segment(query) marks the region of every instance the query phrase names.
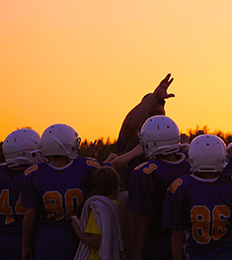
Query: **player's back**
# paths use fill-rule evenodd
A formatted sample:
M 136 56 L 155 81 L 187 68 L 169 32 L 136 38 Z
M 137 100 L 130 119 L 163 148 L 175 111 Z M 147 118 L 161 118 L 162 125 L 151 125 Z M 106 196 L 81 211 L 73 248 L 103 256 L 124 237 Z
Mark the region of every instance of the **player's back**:
M 10 169 L 6 166 L 0 166 L 0 260 L 8 260 L 15 259 L 13 260 L 21 259 L 22 251 L 21 252 L 22 238 L 22 226 L 24 214 L 26 209 L 21 206 L 21 193 L 23 188 L 25 184 L 25 177 L 23 171 L 15 171 Z
M 21 205 L 21 193 L 23 188 L 25 184 L 25 179 L 23 171 L 15 171 L 10 169 L 6 166 L 0 166 L 0 234 L 6 234 L 12 232 L 21 232 L 22 228 L 22 221 L 25 210 Z
M 170 201 L 171 204 L 176 206 L 171 210 L 170 204 L 165 204 L 163 213 L 164 219 L 164 225 L 177 230 L 185 230 L 186 238 L 186 242 L 185 247 L 186 251 L 190 253 L 191 257 L 190 259 L 210 259 L 221 253 L 225 252 L 225 257 L 220 255 L 221 258 L 212 258 L 215 259 L 226 259 L 227 250 L 232 250 L 232 229 L 231 231 L 232 221 L 231 213 L 232 207 L 232 182 L 230 176 L 222 175 L 220 177 L 209 180 L 200 178 L 193 175 L 187 175 L 179 178 L 172 183 L 167 194 L 166 201 Z
M 162 229 L 162 212 L 164 196 L 168 187 L 173 180 L 182 175 L 190 173 L 189 165 L 186 160 L 186 155 L 181 152 L 176 153 L 176 160 L 171 162 L 155 158 L 148 161 L 140 165 L 135 168 L 131 175 L 131 179 L 128 198 L 127 207 L 128 210 L 147 215 L 151 215 L 153 218 L 150 231 L 150 239 L 159 238 L 167 233 L 170 233 L 170 230 Z
M 93 171 L 101 165 L 98 162 L 91 158 L 79 158 L 71 161 L 66 167 L 60 168 L 54 167 L 45 163 L 31 166 L 25 171 L 25 175 L 27 175 L 27 185 L 23 195 L 23 202 L 26 208 L 27 207 L 37 208 L 38 203 L 42 202 L 42 208 L 44 208 L 40 221 L 41 224 L 54 225 L 54 224 L 63 225 L 70 224 L 70 216 L 76 213 L 79 207 L 83 202 L 84 198 L 89 194 L 92 189 L 92 183 L 91 179 Z
M 24 190 L 22 199 L 23 205 L 27 208 L 32 208 L 40 210 L 40 218 L 37 227 L 35 250 L 35 259 L 73 259 L 78 245 L 78 240 L 74 233 L 71 224 L 71 216 L 77 213 L 86 197 L 92 189 L 92 183 L 91 179 L 93 171 L 100 166 L 100 163 L 91 158 L 78 158 L 71 161 L 69 164 L 62 168 L 58 168 L 44 163 L 31 166 L 25 172 L 27 182 Z

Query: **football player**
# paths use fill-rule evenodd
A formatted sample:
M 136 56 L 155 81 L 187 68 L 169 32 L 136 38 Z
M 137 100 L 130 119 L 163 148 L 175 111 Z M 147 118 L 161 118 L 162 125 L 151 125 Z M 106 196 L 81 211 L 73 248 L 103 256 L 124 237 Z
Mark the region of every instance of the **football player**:
M 118 153 L 120 154 L 129 151 L 139 143 L 138 136 L 138 132 L 141 128 L 141 127 L 148 118 L 155 115 L 165 115 L 165 111 L 164 107 L 165 103 L 165 99 L 167 99 L 175 95 L 167 93 L 169 87 L 173 81 L 173 78 L 171 78 L 171 74 L 169 72 L 156 88 L 153 93 L 146 94 L 142 99 L 140 103 L 133 108 L 126 116 L 122 124 L 119 134 L 117 142 Z M 128 186 L 130 177 L 130 172 L 138 165 L 147 160 L 146 159 L 143 154 L 140 156 L 136 157 L 128 163 L 129 169 L 124 169 L 121 175 L 123 176 L 123 182 L 126 190 L 128 190 Z
M 134 245 L 135 251 L 135 259 L 171 259 L 171 229 L 163 228 L 162 225 L 162 212 L 164 196 L 169 184 L 179 176 L 189 173 L 189 164 L 187 163 L 185 153 L 180 152 L 180 135 L 179 130 L 175 122 L 170 117 L 158 115 L 159 116 L 153 116 L 146 120 L 139 133 L 139 139 L 142 145 L 144 153 L 148 160 L 138 166 L 132 171 L 131 175 L 127 205 L 127 210 L 140 214 L 138 231 L 136 245 Z
M 227 145 L 227 151 L 230 159 L 232 156 L 232 142 Z
M 21 204 L 21 194 L 25 181 L 24 170 L 30 165 L 34 163 L 43 161 L 42 153 L 40 150 L 40 136 L 36 131 L 29 129 L 20 129 L 13 132 L 7 136 L 3 144 L 3 152 L 6 162 L 0 166 L 0 259 L 5 260 L 21 260 L 22 250 L 22 222 L 25 211 Z
M 85 199 L 89 194 L 92 189 L 92 174 L 101 164 L 93 158 L 78 157 L 78 151 L 80 142 L 80 138 L 75 130 L 69 126 L 64 124 L 55 124 L 48 127 L 41 136 L 41 146 L 43 153 L 47 160 L 47 163 L 38 165 L 36 164 L 28 168 L 25 172 L 27 182 L 22 198 L 22 203 L 27 209 L 24 220 L 23 233 L 23 260 L 31 258 L 31 244 L 36 217 L 40 214 L 40 217 L 35 237 L 34 260 L 40 259 L 49 260 L 73 260 L 78 245 L 78 241 L 71 226 L 71 216 L 78 213 Z
M 174 97 L 174 94 L 167 94 L 167 90 L 173 80 L 170 73 L 169 73 L 160 83 L 153 93 L 150 93 L 144 96 L 141 102 L 130 111 L 125 118 L 121 127 L 117 143 L 118 145 L 118 152 L 121 153 L 127 151 L 131 149 L 139 143 L 137 137 L 138 132 L 144 122 L 150 117 L 156 115 L 165 115 L 165 111 L 164 107 L 165 103 L 165 99 L 172 97 Z
M 181 260 L 184 243 L 184 249 L 187 253 L 187 259 L 194 260 L 212 259 L 216 260 L 227 259 L 232 259 L 232 218 L 231 214 L 232 206 L 232 181 L 229 175 L 221 174 L 226 164 L 227 158 L 226 147 L 222 139 L 214 135 L 204 134 L 194 138 L 190 144 L 189 151 L 189 162 L 191 166 L 191 170 L 192 174 L 183 176 L 175 180 L 169 187 L 165 199 L 163 214 L 163 225 L 173 229 L 172 242 L 173 260 Z
M 228 161 L 227 165 L 226 166 L 223 171 L 223 174 L 227 174 L 231 175 L 232 173 L 232 142 L 228 144 L 226 148 L 227 149 Z

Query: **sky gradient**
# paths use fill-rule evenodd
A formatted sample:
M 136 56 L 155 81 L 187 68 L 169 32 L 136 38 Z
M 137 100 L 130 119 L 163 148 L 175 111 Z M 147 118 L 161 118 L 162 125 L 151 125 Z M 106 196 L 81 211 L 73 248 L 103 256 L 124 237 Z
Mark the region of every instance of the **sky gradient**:
M 231 108 L 232 92 L 231 80 L 232 60 L 232 1 L 197 0 L 193 1 L 175 0 L 169 1 L 139 0 L 71 0 L 63 1 L 57 0 L 41 1 L 22 0 L 18 1 L 8 0 L 0 0 L 0 84 L 1 88 L 0 117 L 0 140 L 4 140 L 7 135 L 17 128 L 29 126 L 41 134 L 50 125 L 56 123 L 65 123 L 73 127 L 83 139 L 93 140 L 102 137 L 116 139 L 123 120 L 130 109 L 137 105 L 146 93 L 152 92 L 166 74 L 171 73 L 174 80 L 169 89 L 177 97 L 167 100 L 166 112 L 178 125 L 181 131 L 199 126 L 208 125 L 210 130 L 221 130 L 225 132 L 232 132 Z

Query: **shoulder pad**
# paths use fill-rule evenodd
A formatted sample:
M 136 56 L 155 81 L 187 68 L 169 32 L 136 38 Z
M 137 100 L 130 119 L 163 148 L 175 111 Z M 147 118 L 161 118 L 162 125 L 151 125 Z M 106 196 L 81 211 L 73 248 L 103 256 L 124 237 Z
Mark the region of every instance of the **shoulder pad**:
M 172 192 L 170 193 L 175 193 L 176 191 L 179 187 L 180 186 L 182 185 L 183 181 L 183 180 L 179 178 L 177 179 L 169 186 L 168 191 Z
M 151 174 L 152 172 L 158 168 L 157 164 L 153 162 L 146 162 L 144 163 L 143 163 L 136 167 L 135 170 L 139 170 L 142 169 L 143 173 L 147 174 Z
M 24 175 L 26 176 L 35 171 L 38 169 L 38 165 L 36 164 L 34 165 L 33 165 L 29 167 L 24 171 Z
M 150 174 L 155 170 L 158 168 L 157 164 L 153 163 L 149 163 L 147 167 L 144 167 L 143 172 L 146 174 Z
M 134 170 L 139 170 L 140 169 L 147 164 L 149 163 L 147 162 L 143 162 L 145 163 L 142 163 L 134 168 Z
M 90 166 L 97 168 L 100 168 L 101 165 L 100 164 L 98 161 L 91 159 L 87 159 L 86 162 L 87 165 Z

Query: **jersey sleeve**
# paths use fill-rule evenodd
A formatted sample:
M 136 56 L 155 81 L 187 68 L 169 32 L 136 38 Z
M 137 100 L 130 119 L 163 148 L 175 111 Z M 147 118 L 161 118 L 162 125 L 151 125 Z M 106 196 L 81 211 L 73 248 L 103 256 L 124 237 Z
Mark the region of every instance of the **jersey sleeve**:
M 178 230 L 183 230 L 185 229 L 187 224 L 186 222 L 187 218 L 188 220 L 187 213 L 188 215 L 187 208 L 185 205 L 185 189 L 183 184 L 183 180 L 180 178 L 178 178 L 170 185 L 166 193 L 164 201 L 163 212 L 163 225 L 164 227 L 173 229 Z
M 153 215 L 154 211 L 153 204 L 154 193 L 156 189 L 155 185 L 154 176 L 144 174 L 144 168 L 142 167 L 138 169 L 133 170 L 130 177 L 129 190 L 128 198 L 127 203 L 127 210 L 146 215 Z
M 23 190 L 22 191 L 22 206 L 26 208 L 38 208 L 40 203 L 40 200 L 36 190 L 34 187 L 33 182 L 34 173 L 31 173 L 31 175 L 26 176 L 26 183 Z

